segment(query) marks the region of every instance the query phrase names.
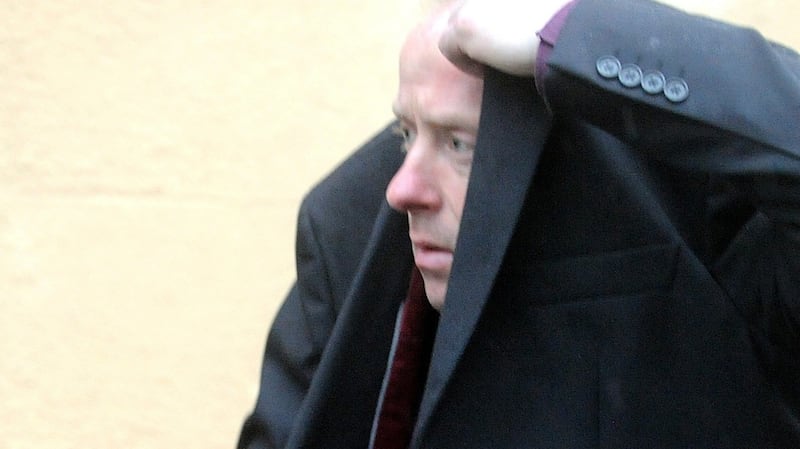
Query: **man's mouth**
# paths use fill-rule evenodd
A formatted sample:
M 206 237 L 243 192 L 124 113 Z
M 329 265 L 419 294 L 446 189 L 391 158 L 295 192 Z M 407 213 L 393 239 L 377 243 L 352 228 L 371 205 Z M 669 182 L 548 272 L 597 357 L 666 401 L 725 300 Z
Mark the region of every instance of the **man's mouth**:
M 421 271 L 445 272 L 449 272 L 452 263 L 453 253 L 450 249 L 426 242 L 420 241 L 412 243 L 413 252 L 416 265 Z

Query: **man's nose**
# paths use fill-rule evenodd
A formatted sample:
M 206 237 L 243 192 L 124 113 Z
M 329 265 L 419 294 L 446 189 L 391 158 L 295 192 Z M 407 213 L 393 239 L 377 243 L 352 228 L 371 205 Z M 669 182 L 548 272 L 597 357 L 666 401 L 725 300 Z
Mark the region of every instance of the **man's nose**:
M 403 163 L 390 182 L 386 191 L 386 198 L 391 207 L 398 211 L 405 212 L 424 209 L 435 209 L 440 201 L 436 184 L 434 161 L 430 161 L 419 148 L 409 149 L 409 151 Z

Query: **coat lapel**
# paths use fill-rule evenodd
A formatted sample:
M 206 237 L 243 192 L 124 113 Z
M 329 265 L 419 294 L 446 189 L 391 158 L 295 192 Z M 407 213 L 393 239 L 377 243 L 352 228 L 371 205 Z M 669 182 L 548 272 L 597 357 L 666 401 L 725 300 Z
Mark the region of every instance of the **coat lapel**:
M 435 342 L 425 393 L 422 400 L 412 447 L 417 447 L 480 317 L 489 296 L 519 216 L 525 197 L 550 128 L 550 115 L 535 89 L 532 79 L 515 78 L 496 71 L 486 71 L 480 126 L 476 152 L 470 177 L 470 182 L 445 304 Z
M 352 287 L 344 304 L 296 422 L 303 424 L 295 426 L 287 448 L 341 448 L 364 447 L 369 440 L 370 431 L 387 362 L 398 309 L 407 292 L 412 262 L 406 215 L 392 211 L 385 202 L 378 217 Z

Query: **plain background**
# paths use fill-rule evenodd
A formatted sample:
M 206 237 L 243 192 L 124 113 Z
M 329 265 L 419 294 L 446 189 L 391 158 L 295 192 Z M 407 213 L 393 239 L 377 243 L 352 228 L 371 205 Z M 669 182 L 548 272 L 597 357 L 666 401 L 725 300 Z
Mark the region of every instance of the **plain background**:
M 396 83 L 396 56 L 403 37 L 418 11 L 417 0 L 292 0 L 191 0 L 4 0 L 0 9 L 0 449 L 50 448 L 225 448 L 234 446 L 240 425 L 255 400 L 263 342 L 274 312 L 293 279 L 294 222 L 301 195 L 356 146 L 391 119 L 390 106 Z M 698 5 L 682 2 L 740 23 L 757 25 L 767 35 L 798 49 L 800 5 L 792 0 L 715 0 Z

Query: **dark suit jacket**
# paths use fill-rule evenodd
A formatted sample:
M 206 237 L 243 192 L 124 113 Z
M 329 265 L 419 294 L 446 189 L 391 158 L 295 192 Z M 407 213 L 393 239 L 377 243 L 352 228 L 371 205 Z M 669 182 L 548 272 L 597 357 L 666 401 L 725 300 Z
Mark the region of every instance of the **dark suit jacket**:
M 549 74 L 542 82 L 546 108 L 529 82 L 492 72 L 487 74 L 479 138 L 455 258 L 412 445 L 421 448 L 687 448 L 800 448 L 800 127 L 800 61 L 795 53 L 767 42 L 757 34 L 638 0 L 582 0 L 570 15 L 549 62 Z M 288 439 L 289 448 L 366 448 L 388 354 L 397 309 L 407 286 L 410 258 L 404 218 L 383 206 Z M 624 62 L 685 79 L 690 96 L 679 103 L 599 75 L 595 61 L 609 53 Z

